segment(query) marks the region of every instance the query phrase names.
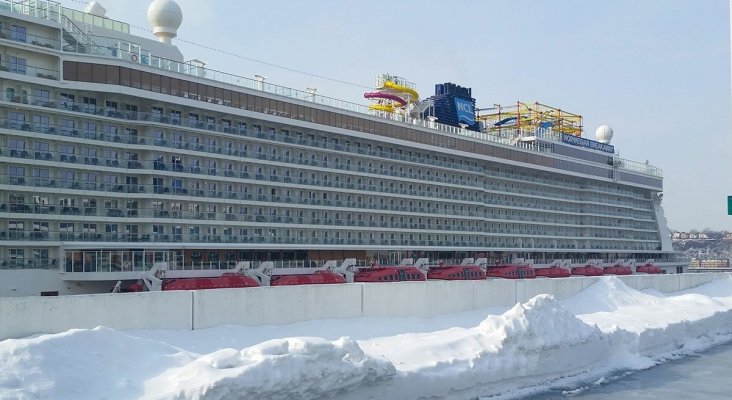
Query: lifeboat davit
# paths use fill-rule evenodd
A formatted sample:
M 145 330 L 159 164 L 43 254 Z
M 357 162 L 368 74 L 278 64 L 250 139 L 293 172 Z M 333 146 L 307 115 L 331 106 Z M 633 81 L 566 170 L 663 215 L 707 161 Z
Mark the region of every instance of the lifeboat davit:
M 574 276 L 600 276 L 604 275 L 604 271 L 602 267 L 599 267 L 593 264 L 589 263 L 579 267 L 575 267 L 571 268 L 571 274 Z
M 535 274 L 537 277 L 558 278 L 571 277 L 571 272 L 569 269 L 558 266 L 550 266 L 548 267 L 534 268 Z
M 661 268 L 657 266 L 650 262 L 646 262 L 645 264 L 637 267 L 636 269 L 636 273 L 655 274 L 662 274 L 663 272 Z
M 289 275 L 280 275 L 272 276 L 269 286 L 309 285 L 310 284 L 335 284 L 346 283 L 346 279 L 340 274 L 326 270 L 322 270 L 311 274 Z
M 177 278 L 171 279 L 163 279 L 161 287 L 163 291 L 180 290 L 196 290 L 209 289 L 232 288 L 257 287 L 260 286 L 258 281 L 251 277 L 238 273 L 225 273 L 220 276 L 216 277 Z
M 487 277 L 492 277 L 510 279 L 534 279 L 536 276 L 535 269 L 528 265 L 518 264 L 507 264 L 509 265 L 488 266 L 486 272 Z

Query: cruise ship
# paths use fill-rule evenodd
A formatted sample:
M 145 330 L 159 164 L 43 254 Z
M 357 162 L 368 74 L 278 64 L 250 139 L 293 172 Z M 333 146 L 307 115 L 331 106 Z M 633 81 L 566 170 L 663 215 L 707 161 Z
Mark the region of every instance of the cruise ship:
M 262 76 L 244 77 L 210 69 L 198 61 L 186 61 L 174 42 L 183 11 L 172 0 L 155 0 L 149 5 L 148 16 L 155 38 L 131 35 L 129 24 L 105 17 L 105 8 L 93 1 L 82 12 L 47 0 L 0 0 L 0 297 L 108 292 L 115 282 L 132 282 L 159 261 L 194 269 L 226 268 L 241 261 L 272 261 L 279 265 L 306 265 L 310 262 L 351 258 L 386 263 L 410 256 L 439 260 L 483 257 L 494 263 L 524 258 L 547 264 L 557 258 L 579 263 L 592 259 L 652 259 L 669 273 L 684 271 L 674 254 L 662 207 L 662 170 L 648 164 L 619 158 L 610 142 L 612 129 L 600 126 L 595 140 L 582 137 L 579 116 L 538 104 L 520 104 L 479 111 L 468 89 L 451 83 L 437 84 L 435 96 L 419 101 L 407 80 L 383 74 L 363 105 L 327 97 L 312 90 L 298 90 L 272 84 Z

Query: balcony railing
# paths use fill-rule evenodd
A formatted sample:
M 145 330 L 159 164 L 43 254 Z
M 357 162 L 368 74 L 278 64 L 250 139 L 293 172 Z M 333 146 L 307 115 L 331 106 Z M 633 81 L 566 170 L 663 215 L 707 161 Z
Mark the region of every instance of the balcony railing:
M 200 129 L 234 135 L 309 146 L 329 150 L 361 154 L 403 162 L 424 163 L 428 161 L 431 166 L 450 168 L 479 173 L 481 178 L 483 174 L 519 182 L 527 181 L 554 187 L 556 182 L 530 177 L 518 177 L 501 172 L 492 171 L 467 164 L 438 160 L 429 160 L 419 157 L 358 147 L 347 146 L 336 143 L 326 143 L 317 140 L 273 131 L 266 132 L 256 128 L 235 127 L 228 123 L 206 123 L 188 120 L 184 123 L 173 114 L 150 113 L 124 110 L 71 101 L 67 99 L 52 99 L 48 97 L 34 97 L 26 94 L 18 95 L 5 93 L 5 100 L 17 103 L 21 103 L 98 115 L 111 118 L 136 121 L 142 121 L 179 126 L 189 126 L 193 129 Z M 236 149 L 205 145 L 200 143 L 178 142 L 169 141 L 162 137 L 152 137 L 144 135 L 107 134 L 95 131 L 82 131 L 70 128 L 61 128 L 48 124 L 36 124 L 31 128 L 37 132 L 72 136 L 130 144 L 152 144 L 165 147 L 194 150 L 227 155 L 247 156 L 247 152 Z M 646 164 L 627 162 L 630 167 L 655 176 L 661 176 L 661 170 Z M 361 172 L 404 177 L 411 175 L 402 171 L 379 169 L 366 170 L 359 166 Z M 565 182 L 561 185 L 585 190 L 593 188 Z M 462 183 L 468 186 L 474 186 L 479 182 L 477 177 Z M 334 167 L 349 170 L 355 170 L 356 166 L 346 164 Z M 317 160 L 310 160 L 312 166 L 328 167 Z M 22 126 L 13 128 L 24 130 L 31 129 L 30 125 L 24 122 Z M 262 153 L 258 158 L 270 160 L 270 155 Z M 275 155 L 273 161 L 284 161 L 283 156 Z M 14 121 L 0 120 L 4 127 Z M 424 178 L 430 180 L 437 180 L 437 176 Z M 626 191 L 620 194 L 627 196 L 633 194 Z M 621 162 L 616 168 L 625 169 Z M 602 193 L 606 194 L 606 189 L 598 189 Z M 308 160 L 298 160 L 301 164 Z
M 0 71 L 15 73 L 28 76 L 32 76 L 41 78 L 59 80 L 59 71 L 40 67 L 36 67 L 29 65 L 17 63 L 13 63 L 8 61 L 0 61 Z
M 541 250 L 560 249 L 573 250 L 592 249 L 592 251 L 604 250 L 653 253 L 660 251 L 660 241 L 646 238 L 629 238 L 621 237 L 587 238 L 565 235 L 546 236 L 529 239 L 490 233 L 462 234 L 463 238 L 451 238 L 436 240 L 422 239 L 335 237 L 335 230 L 321 230 L 318 237 L 277 236 L 252 234 L 250 229 L 248 234 L 165 233 L 86 232 L 76 233 L 67 231 L 35 232 L 22 231 L 0 232 L 0 243 L 7 241 L 17 241 L 16 245 L 25 242 L 35 244 L 41 242 L 64 242 L 68 248 L 79 242 L 93 242 L 102 247 L 133 243 L 141 247 L 161 248 L 172 247 L 179 243 L 202 243 L 224 246 L 233 244 L 262 245 L 335 245 L 392 247 L 399 248 L 409 247 L 440 248 L 446 249 L 460 247 L 467 249 L 528 249 Z M 322 236 L 324 232 L 330 234 L 328 237 Z
M 0 39 L 6 39 L 34 45 L 37 46 L 56 50 L 61 49 L 60 40 L 28 33 L 21 33 L 15 30 L 8 28 L 0 28 Z
M 28 259 L 22 258 L 5 258 L 0 260 L 0 270 L 19 269 L 57 269 L 59 265 L 59 259 L 39 258 L 32 258 Z
M 129 24 L 118 21 L 108 18 L 100 17 L 76 10 L 63 7 L 57 1 L 43 0 L 22 1 L 16 0 L 0 0 L 0 9 L 32 17 L 63 23 L 65 19 L 71 22 L 94 26 L 129 34 Z

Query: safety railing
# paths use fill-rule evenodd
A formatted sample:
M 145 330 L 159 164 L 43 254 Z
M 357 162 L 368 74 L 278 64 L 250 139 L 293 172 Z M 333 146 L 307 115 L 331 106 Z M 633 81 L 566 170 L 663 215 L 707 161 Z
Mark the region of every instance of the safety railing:
M 32 76 L 41 78 L 59 80 L 59 71 L 25 64 L 25 60 L 22 62 L 4 61 L 0 62 L 0 71 L 14 73 L 28 76 Z

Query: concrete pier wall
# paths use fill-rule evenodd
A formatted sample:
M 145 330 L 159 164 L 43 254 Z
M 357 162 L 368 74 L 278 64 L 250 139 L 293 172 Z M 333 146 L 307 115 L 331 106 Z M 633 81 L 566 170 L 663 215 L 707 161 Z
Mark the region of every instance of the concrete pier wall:
M 35 334 L 62 332 L 74 328 L 91 328 L 102 326 L 120 330 L 141 329 L 201 329 L 224 324 L 256 325 L 283 324 L 316 319 L 339 319 L 369 317 L 403 317 L 408 316 L 427 317 L 443 314 L 497 306 L 507 307 L 527 300 L 539 294 L 551 294 L 561 301 L 587 288 L 601 278 L 570 277 L 561 279 L 458 281 L 440 281 L 267 287 L 258 288 L 82 295 L 51 297 L 30 297 L 0 298 L 0 340 L 23 337 Z M 653 289 L 663 293 L 669 293 L 691 288 L 729 275 L 725 273 L 696 273 L 665 275 L 635 275 L 619 277 L 628 286 L 639 290 Z

